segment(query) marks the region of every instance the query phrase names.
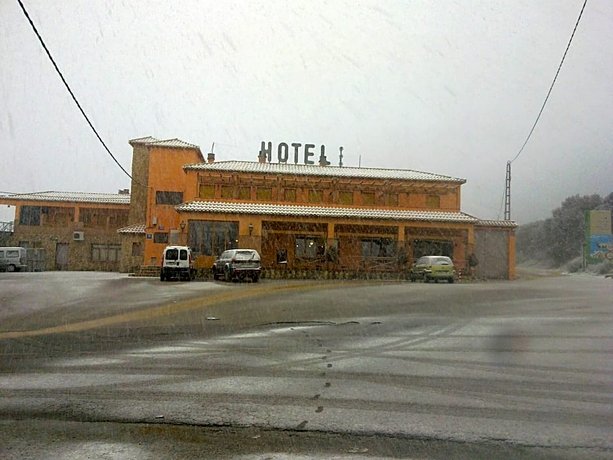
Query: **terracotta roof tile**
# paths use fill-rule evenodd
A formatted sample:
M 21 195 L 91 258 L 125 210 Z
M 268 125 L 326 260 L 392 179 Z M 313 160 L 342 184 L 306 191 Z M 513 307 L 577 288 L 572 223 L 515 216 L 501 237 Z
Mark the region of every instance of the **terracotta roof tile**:
M 515 221 L 499 220 L 477 220 L 476 225 L 480 226 L 503 227 L 510 228 L 514 228 L 518 226 L 516 222 Z
M 42 192 L 7 194 L 0 197 L 13 200 L 32 201 L 59 202 L 79 202 L 94 203 L 117 204 L 130 204 L 130 194 L 124 194 L 93 193 L 83 192 L 69 192 L 47 191 Z
M 411 180 L 445 182 L 464 183 L 465 179 L 458 178 L 437 174 L 412 170 L 399 169 L 365 168 L 307 165 L 250 162 L 244 161 L 220 161 L 222 162 L 192 164 L 183 166 L 185 170 L 231 171 L 273 174 L 285 174 L 328 177 L 344 177 L 374 179 L 388 179 Z
M 134 144 L 145 144 L 159 141 L 159 139 L 157 139 L 151 136 L 145 136 L 147 137 L 143 137 L 129 140 L 129 144 L 133 145 Z
M 451 222 L 475 223 L 476 218 L 460 212 L 401 210 L 354 208 L 292 205 L 287 205 L 256 203 L 239 203 L 204 201 L 194 201 L 176 206 L 178 212 L 203 212 L 212 213 L 245 214 L 312 217 L 328 217 L 366 219 L 382 219 L 416 221 Z
M 199 146 L 192 144 L 188 143 L 177 138 L 173 138 L 175 139 L 157 140 L 152 141 L 145 144 L 151 146 L 157 146 L 175 148 L 193 148 L 199 150 Z
M 145 227 L 146 227 L 145 223 L 141 223 L 139 224 L 132 224 L 118 229 L 116 233 L 127 234 L 145 234 Z

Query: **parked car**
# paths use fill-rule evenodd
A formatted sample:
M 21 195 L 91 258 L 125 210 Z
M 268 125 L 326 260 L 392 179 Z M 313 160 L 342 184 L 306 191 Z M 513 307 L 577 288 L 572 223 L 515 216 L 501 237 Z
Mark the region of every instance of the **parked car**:
M 160 274 L 160 280 L 165 281 L 174 278 L 181 280 L 193 280 L 195 276 L 195 271 L 193 267 L 192 253 L 190 248 L 186 246 L 168 246 L 164 249 Z
M 23 271 L 27 271 L 27 252 L 25 248 L 21 247 L 0 247 L 0 271 L 9 271 L 7 272 Z
M 214 263 L 212 269 L 214 279 L 224 279 L 225 281 L 242 280 L 249 278 L 254 282 L 258 282 L 261 270 L 261 262 L 259 253 L 255 250 L 251 249 L 233 249 L 224 251 Z
M 446 280 L 450 283 L 454 283 L 456 272 L 452 261 L 449 257 L 443 256 L 422 256 L 413 265 L 410 272 L 410 280 L 413 281 L 420 279 L 426 282 L 432 281 L 437 282 L 440 280 Z

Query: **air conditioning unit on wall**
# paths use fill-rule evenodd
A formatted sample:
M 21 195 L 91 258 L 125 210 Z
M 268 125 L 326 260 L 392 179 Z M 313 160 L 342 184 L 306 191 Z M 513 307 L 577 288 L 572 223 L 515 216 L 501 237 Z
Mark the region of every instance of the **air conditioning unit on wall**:
M 76 241 L 83 241 L 84 239 L 84 232 L 82 231 L 77 231 L 73 232 L 73 240 Z

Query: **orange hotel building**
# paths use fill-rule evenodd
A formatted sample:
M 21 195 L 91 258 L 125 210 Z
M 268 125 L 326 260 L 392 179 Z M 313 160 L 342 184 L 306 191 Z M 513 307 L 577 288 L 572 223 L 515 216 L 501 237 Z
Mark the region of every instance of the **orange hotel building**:
M 144 266 L 159 266 L 162 250 L 168 244 L 188 244 L 195 252 L 197 268 L 210 268 L 216 256 L 230 248 L 254 248 L 260 252 L 264 269 L 279 272 L 321 270 L 341 272 L 398 272 L 406 269 L 413 260 L 423 254 L 449 255 L 460 269 L 466 269 L 468 256 L 474 252 L 480 261 L 477 270 L 482 277 L 513 279 L 515 269 L 515 223 L 507 221 L 483 221 L 461 211 L 461 189 L 464 179 L 410 170 L 330 166 L 323 155 L 319 165 L 271 163 L 265 155 L 258 155 L 258 161 L 216 161 L 213 152 L 204 158 L 199 147 L 176 139 L 161 141 L 151 137 L 130 140 L 133 149 L 132 188 L 128 226 L 118 229 L 122 239 L 122 270 L 131 271 Z M 142 243 L 143 253 L 131 250 Z
M 2 196 L 0 203 L 16 205 L 13 244 L 34 239 L 47 250 L 47 269 L 98 270 L 117 270 L 125 272 L 156 272 L 163 249 L 168 244 L 189 245 L 194 250 L 196 267 L 207 270 L 223 250 L 233 248 L 254 248 L 260 252 L 265 273 L 276 276 L 302 276 L 311 273 L 402 273 L 421 255 L 449 255 L 460 270 L 466 269 L 469 255 L 473 253 L 478 257 L 477 275 L 484 278 L 514 279 L 515 273 L 515 223 L 510 221 L 485 221 L 461 212 L 461 189 L 464 179 L 410 170 L 330 166 L 323 153 L 318 164 L 271 163 L 266 155 L 260 154 L 257 161 L 216 161 L 213 152 L 204 157 L 199 147 L 177 139 L 163 140 L 147 137 L 130 140 L 133 149 L 131 194 L 76 194 L 52 192 Z M 57 247 L 67 254 L 63 267 L 57 266 Z M 55 217 L 30 215 L 51 210 Z M 51 196 L 53 203 L 43 202 Z

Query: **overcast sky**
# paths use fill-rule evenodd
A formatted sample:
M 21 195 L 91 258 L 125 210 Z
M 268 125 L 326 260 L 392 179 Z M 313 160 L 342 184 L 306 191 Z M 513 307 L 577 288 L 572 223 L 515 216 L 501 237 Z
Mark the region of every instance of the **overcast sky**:
M 214 141 L 217 160 L 256 160 L 261 141 L 310 143 L 327 146 L 328 159 L 337 164 L 338 146 L 344 146 L 344 165 L 370 167 L 418 169 L 468 179 L 463 188 L 463 211 L 485 218 L 500 218 L 506 161 L 515 156 L 527 136 L 552 81 L 582 5 L 583 0 L 415 1 L 169 1 L 23 0 L 31 16 L 80 102 L 119 161 L 129 170 L 132 161 L 128 139 L 151 135 L 161 139 L 177 137 L 200 146 L 205 156 Z M 45 190 L 111 192 L 131 186 L 127 178 L 104 151 L 71 100 L 15 0 L 0 1 L 0 153 L 2 160 L 0 192 L 28 192 Z M 528 146 L 513 166 L 512 218 L 522 223 L 545 217 L 568 195 L 613 192 L 613 0 L 589 0 L 570 50 L 542 118 Z M 3 207 L 0 220 L 8 220 L 10 213 Z

